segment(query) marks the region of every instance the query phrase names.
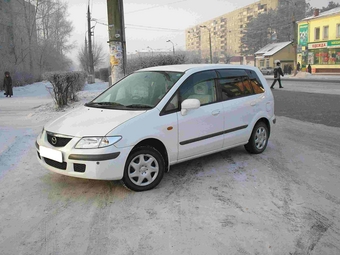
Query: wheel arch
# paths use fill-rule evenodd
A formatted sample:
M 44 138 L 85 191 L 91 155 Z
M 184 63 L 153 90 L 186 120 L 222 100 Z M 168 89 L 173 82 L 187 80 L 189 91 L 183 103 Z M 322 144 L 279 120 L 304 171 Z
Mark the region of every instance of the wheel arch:
M 141 141 L 134 146 L 129 155 L 133 152 L 138 148 L 144 146 L 150 146 L 156 149 L 162 156 L 164 160 L 165 164 L 166 172 L 168 172 L 170 167 L 169 165 L 169 161 L 168 154 L 166 148 L 163 143 L 159 140 L 154 138 L 148 138 Z
M 271 132 L 271 128 L 270 123 L 268 119 L 264 117 L 263 117 L 259 119 L 255 124 L 253 128 L 260 122 L 261 122 L 265 123 L 268 129 L 268 139 L 270 136 Z

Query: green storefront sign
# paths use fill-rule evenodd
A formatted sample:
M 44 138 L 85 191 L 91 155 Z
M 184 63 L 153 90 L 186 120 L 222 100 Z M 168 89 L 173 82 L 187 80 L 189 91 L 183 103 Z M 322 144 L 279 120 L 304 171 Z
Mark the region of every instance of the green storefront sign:
M 327 42 L 327 47 L 330 48 L 340 48 L 340 40 L 332 40 Z
M 299 26 L 299 45 L 302 46 L 307 46 L 308 42 L 308 24 L 303 24 Z

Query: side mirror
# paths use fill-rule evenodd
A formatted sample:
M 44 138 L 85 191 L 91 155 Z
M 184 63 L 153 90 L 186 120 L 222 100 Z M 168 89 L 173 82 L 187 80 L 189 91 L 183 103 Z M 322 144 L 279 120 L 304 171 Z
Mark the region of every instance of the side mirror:
M 182 116 L 185 116 L 186 115 L 188 110 L 194 109 L 198 109 L 200 106 L 200 101 L 197 99 L 187 99 L 183 101 L 181 105 L 181 112 Z

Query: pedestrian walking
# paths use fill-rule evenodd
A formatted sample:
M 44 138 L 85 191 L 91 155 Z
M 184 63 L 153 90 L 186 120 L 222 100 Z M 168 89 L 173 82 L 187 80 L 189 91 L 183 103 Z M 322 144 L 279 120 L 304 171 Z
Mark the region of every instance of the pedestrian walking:
M 279 84 L 279 88 L 283 88 L 281 82 L 281 78 L 279 77 L 284 76 L 284 75 L 282 71 L 282 69 L 280 65 L 280 61 L 277 61 L 276 66 L 274 69 L 274 80 L 271 86 L 271 89 L 274 89 L 274 86 L 277 81 L 278 81 Z
M 309 63 L 307 69 L 308 73 L 311 73 L 311 65 Z
M 13 95 L 12 80 L 9 72 L 7 71 L 6 70 L 3 84 L 3 86 L 5 93 L 4 93 L 6 96 L 7 98 L 8 96 L 11 97 Z
M 298 61 L 297 66 L 297 71 L 300 71 L 300 63 Z

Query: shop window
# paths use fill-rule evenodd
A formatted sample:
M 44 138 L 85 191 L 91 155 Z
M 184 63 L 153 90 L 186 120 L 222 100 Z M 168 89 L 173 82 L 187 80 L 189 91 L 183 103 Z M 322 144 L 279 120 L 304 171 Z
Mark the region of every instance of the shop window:
M 340 64 L 340 49 L 320 49 L 316 50 L 313 50 L 313 51 L 309 53 L 309 60 L 311 64 L 326 65 L 335 65 Z
M 315 28 L 315 40 L 320 40 L 320 28 L 318 27 L 319 28 Z
M 323 39 L 328 39 L 329 37 L 329 26 L 324 26 L 323 29 Z
M 329 64 L 333 65 L 336 64 L 340 64 L 340 49 L 333 49 L 329 51 L 329 56 L 330 54 L 329 60 Z

